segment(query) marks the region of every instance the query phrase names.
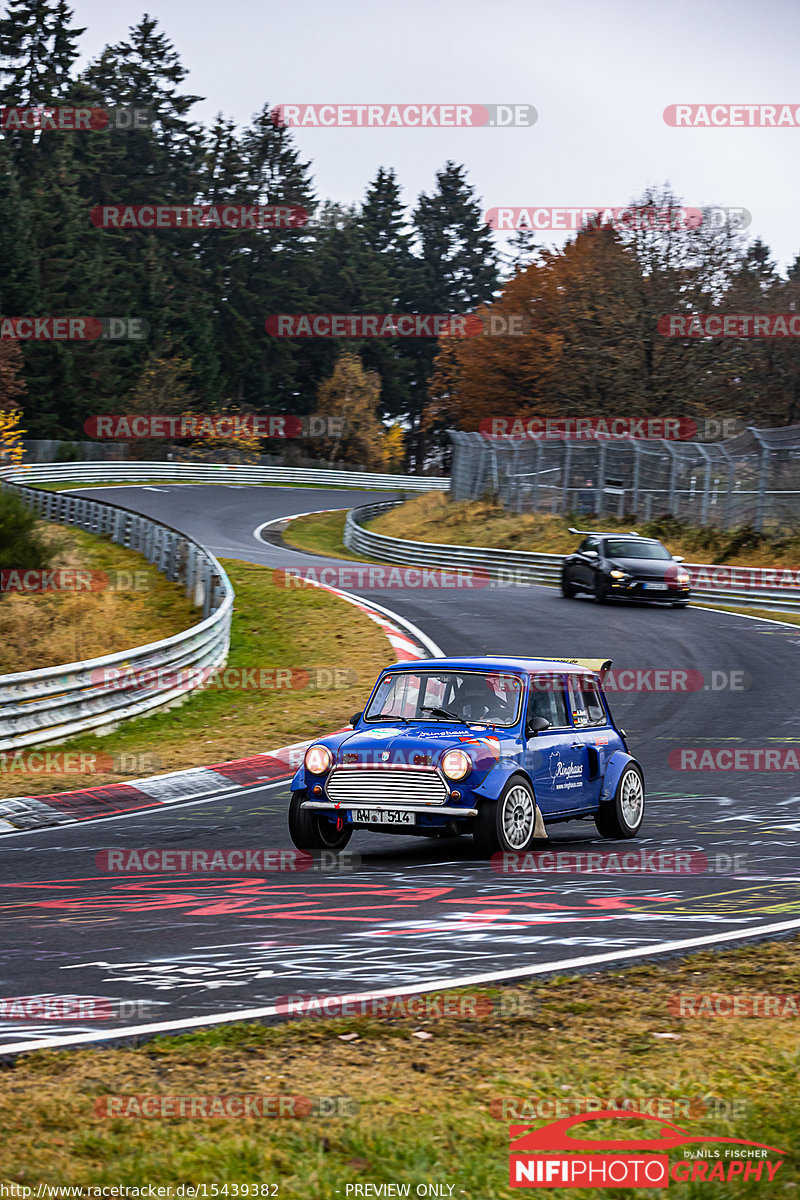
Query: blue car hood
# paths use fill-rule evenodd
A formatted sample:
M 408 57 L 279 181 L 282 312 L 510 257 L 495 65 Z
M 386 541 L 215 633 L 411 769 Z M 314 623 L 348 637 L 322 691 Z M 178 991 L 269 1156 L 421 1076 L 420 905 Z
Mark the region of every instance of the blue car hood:
M 488 769 L 502 757 L 520 750 L 520 743 L 515 731 L 485 727 L 476 728 L 460 723 L 446 723 L 421 725 L 384 724 L 356 729 L 340 741 L 335 760 L 341 764 L 343 756 L 358 755 L 360 761 L 398 763 L 413 765 L 415 756 L 430 756 L 432 765 L 436 765 L 444 751 L 455 748 L 466 750 L 477 768 Z M 388 759 L 381 759 L 384 753 L 388 754 Z

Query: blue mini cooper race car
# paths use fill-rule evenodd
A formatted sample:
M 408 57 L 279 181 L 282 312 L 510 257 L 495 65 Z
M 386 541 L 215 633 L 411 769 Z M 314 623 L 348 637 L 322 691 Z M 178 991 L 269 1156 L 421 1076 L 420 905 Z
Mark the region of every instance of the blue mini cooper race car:
M 356 829 L 444 838 L 471 832 L 482 854 L 525 851 L 537 837 L 547 837 L 544 825 L 591 817 L 602 837 L 627 838 L 637 835 L 644 815 L 644 783 L 641 765 L 628 753 L 624 731 L 614 723 L 600 684 L 611 661 L 537 659 L 490 656 L 432 659 L 393 665 L 382 672 L 364 710 L 351 718 L 352 729 L 317 740 L 306 751 L 304 763 L 292 779 L 289 830 L 294 845 L 303 850 L 342 850 Z

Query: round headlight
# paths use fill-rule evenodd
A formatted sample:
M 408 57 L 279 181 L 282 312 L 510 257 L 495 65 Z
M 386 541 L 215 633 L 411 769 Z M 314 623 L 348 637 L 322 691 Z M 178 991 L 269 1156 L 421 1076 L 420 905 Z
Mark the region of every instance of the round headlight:
M 306 769 L 312 773 L 317 775 L 325 773 L 330 767 L 333 761 L 333 757 L 329 749 L 322 745 L 317 744 L 310 747 L 306 752 L 304 761 Z
M 453 749 L 446 752 L 442 758 L 441 765 L 443 772 L 449 779 L 456 780 L 460 780 L 464 778 L 470 770 L 472 765 L 471 760 L 467 754 L 463 751 L 458 749 Z
M 625 572 L 618 570 L 613 570 L 609 572 L 611 578 L 620 580 L 625 578 Z
M 678 583 L 684 585 L 690 583 L 691 577 L 689 573 L 685 572 L 679 572 L 677 578 Z

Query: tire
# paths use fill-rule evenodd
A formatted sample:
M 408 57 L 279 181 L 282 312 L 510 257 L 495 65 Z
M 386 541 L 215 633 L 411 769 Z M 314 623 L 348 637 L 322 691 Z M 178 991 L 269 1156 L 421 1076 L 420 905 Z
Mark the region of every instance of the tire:
M 595 579 L 593 595 L 595 600 L 598 604 L 604 604 L 608 598 L 608 591 L 607 586 L 599 575 Z
M 645 803 L 643 778 L 639 767 L 631 763 L 622 771 L 613 800 L 601 806 L 594 818 L 598 832 L 605 838 L 631 838 L 637 835 L 643 820 Z
M 524 852 L 535 839 L 538 810 L 530 783 L 523 776 L 515 775 L 506 784 L 497 801 L 481 800 L 473 834 L 477 847 L 483 855 L 488 857 L 497 852 Z M 539 815 L 540 830 L 544 828 Z
M 575 597 L 575 587 L 568 580 L 565 572 L 562 572 L 561 579 L 561 593 L 564 598 L 571 599 Z
M 680 609 L 688 607 L 689 601 L 678 601 L 673 603 L 673 606 Z
M 353 830 L 345 823 L 340 831 L 324 816 L 319 812 L 302 810 L 301 805 L 308 798 L 305 790 L 293 792 L 289 810 L 288 824 L 291 840 L 297 849 L 309 851 L 316 850 L 340 851 L 349 843 Z

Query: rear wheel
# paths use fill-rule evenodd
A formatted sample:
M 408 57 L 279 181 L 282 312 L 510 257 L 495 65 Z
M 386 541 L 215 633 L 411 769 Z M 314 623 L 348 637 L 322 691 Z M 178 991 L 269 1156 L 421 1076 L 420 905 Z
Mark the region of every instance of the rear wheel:
M 522 852 L 528 849 L 536 834 L 538 812 L 531 786 L 522 776 L 513 776 L 507 783 L 501 795 L 496 801 L 484 800 L 480 803 L 473 836 L 479 849 L 486 857 L 498 852 Z M 543 830 L 539 816 L 540 837 Z
M 561 579 L 561 590 L 562 596 L 568 599 L 574 598 L 575 594 L 574 584 L 570 583 L 565 572 L 562 572 Z
M 594 818 L 599 833 L 605 838 L 630 838 L 636 836 L 641 826 L 644 814 L 644 785 L 641 772 L 635 764 L 629 764 L 622 772 L 613 800 L 601 806 Z
M 337 851 L 342 849 L 348 844 L 353 832 L 352 827 L 347 825 L 342 817 L 337 817 L 335 823 L 322 813 L 312 810 L 303 810 L 301 806 L 307 799 L 307 792 L 297 791 L 292 794 L 288 820 L 290 837 L 295 847 L 301 850 L 326 850 Z

